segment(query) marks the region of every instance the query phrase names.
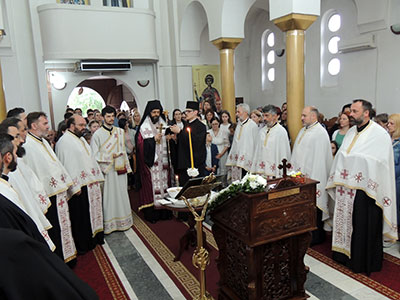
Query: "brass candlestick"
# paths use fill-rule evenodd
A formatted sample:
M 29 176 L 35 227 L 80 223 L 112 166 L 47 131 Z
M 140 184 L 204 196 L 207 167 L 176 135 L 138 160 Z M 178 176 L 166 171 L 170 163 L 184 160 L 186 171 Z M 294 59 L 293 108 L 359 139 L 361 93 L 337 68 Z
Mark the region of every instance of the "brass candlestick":
M 200 294 L 193 300 L 209 300 L 213 298 L 206 292 L 206 279 L 205 270 L 210 261 L 208 250 L 203 247 L 203 234 L 202 223 L 204 219 L 207 208 L 208 203 L 211 192 L 208 193 L 208 194 L 200 215 L 198 214 L 188 200 L 183 196 L 181 197 L 193 215 L 195 219 L 196 223 L 197 245 L 192 258 L 192 262 L 195 267 L 200 270 L 199 274 L 200 278 Z
M 211 174 L 203 179 L 201 185 L 193 186 L 184 191 L 180 199 L 183 200 L 193 215 L 196 222 L 197 246 L 192 258 L 192 262 L 195 267 L 199 269 L 200 283 L 200 294 L 193 300 L 209 300 L 213 298 L 206 292 L 206 281 L 205 270 L 210 261 L 208 250 L 203 247 L 203 232 L 202 223 L 204 219 L 211 194 L 211 190 L 221 185 L 221 182 L 216 182 L 216 178 L 212 172 Z M 200 216 L 196 211 L 193 206 L 187 199 L 192 199 L 203 196 L 207 195 L 206 199 L 203 205 Z

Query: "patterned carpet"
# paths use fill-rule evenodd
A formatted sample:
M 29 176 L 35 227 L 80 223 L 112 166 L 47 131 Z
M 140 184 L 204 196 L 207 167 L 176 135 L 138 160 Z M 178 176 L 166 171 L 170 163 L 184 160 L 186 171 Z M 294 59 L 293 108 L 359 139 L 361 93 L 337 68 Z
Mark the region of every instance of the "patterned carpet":
M 356 274 L 346 267 L 335 262 L 331 257 L 331 243 L 328 241 L 323 244 L 308 249 L 307 254 L 329 266 L 345 274 L 350 277 L 375 290 L 381 294 L 391 299 L 400 299 L 400 282 L 398 279 L 400 272 L 400 259 L 384 252 L 384 258 L 382 271 L 372 273 L 370 277 L 369 277 L 364 274 Z
M 94 250 L 89 252 L 82 256 L 79 255 L 77 264 L 74 270 L 75 274 L 92 287 L 96 292 L 101 300 L 128 300 L 129 298 L 120 280 L 113 267 L 102 246 L 97 246 Z

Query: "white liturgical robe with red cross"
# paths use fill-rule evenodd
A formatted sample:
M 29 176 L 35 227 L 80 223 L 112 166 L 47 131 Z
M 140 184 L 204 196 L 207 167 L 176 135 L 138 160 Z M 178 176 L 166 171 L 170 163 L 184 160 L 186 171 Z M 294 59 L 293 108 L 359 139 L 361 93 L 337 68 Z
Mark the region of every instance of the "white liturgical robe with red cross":
M 397 225 L 395 176 L 394 169 L 393 149 L 389 134 L 380 126 L 371 120 L 370 124 L 359 133 L 355 125 L 349 129 L 336 156 L 331 169 L 326 188 L 330 196 L 336 201 L 334 217 L 333 238 L 333 249 L 346 254 L 350 257 L 351 225 L 349 230 L 348 228 L 351 224 L 352 212 L 352 207 L 346 202 L 340 201 L 344 197 L 350 198 L 347 194 L 353 197 L 357 190 L 362 190 L 370 197 L 374 199 L 376 205 L 382 209 L 383 213 L 383 234 L 388 239 L 398 240 Z M 334 237 L 338 233 L 347 235 L 340 239 Z M 335 241 L 343 240 L 335 245 Z
M 317 185 L 316 196 L 317 207 L 322 211 L 322 221 L 329 219 L 328 196 L 325 188 L 327 180 L 332 163 L 332 155 L 329 137 L 327 132 L 320 123 L 317 122 L 307 127 L 303 127 L 297 136 L 293 149 L 291 161 L 292 169 L 297 172 L 299 171 L 309 178 L 319 181 Z

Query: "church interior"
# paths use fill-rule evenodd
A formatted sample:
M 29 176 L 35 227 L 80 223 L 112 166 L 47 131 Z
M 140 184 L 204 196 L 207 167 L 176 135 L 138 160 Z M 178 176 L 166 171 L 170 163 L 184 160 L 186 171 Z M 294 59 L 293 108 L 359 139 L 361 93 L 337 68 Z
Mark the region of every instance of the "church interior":
M 300 121 L 301 109 L 305 106 L 316 106 L 326 122 L 338 116 L 343 106 L 358 98 L 370 101 L 377 113 L 393 114 L 400 112 L 400 87 L 396 82 L 400 68 L 400 0 L 394 0 L 151 0 L 0 0 L 0 118 L 4 119 L 7 111 L 15 107 L 23 107 L 27 113 L 40 110 L 47 114 L 52 129 L 56 130 L 68 106 L 75 108 L 75 100 L 79 98 L 81 105 L 109 105 L 122 110 L 136 109 L 142 114 L 149 100 L 159 99 L 164 109 L 170 112 L 177 108 L 184 110 L 187 101 L 196 99 L 195 91 L 204 89 L 204 80 L 200 80 L 202 87 L 196 87 L 194 76 L 198 66 L 215 70 L 214 84 L 220 91 L 223 108 L 234 113 L 235 103 L 244 102 L 253 110 L 269 104 L 279 107 L 291 97 L 303 102 L 297 116 L 290 116 Z M 105 236 L 105 244 L 78 260 L 75 273 L 94 288 L 102 299 L 175 299 L 195 299 L 199 292 L 199 272 L 192 264 L 193 245 L 183 252 L 181 259 L 175 262 L 174 258 L 179 248 L 179 237 L 185 233 L 188 224 L 174 220 L 160 221 L 154 224 L 145 221 L 137 208 L 137 192 L 131 189 L 129 193 L 133 214 L 133 227 L 125 232 L 114 232 Z M 396 242 L 393 246 L 384 249 L 383 271 L 371 275 L 357 274 L 333 261 L 327 245 L 308 249 L 303 263 L 309 267 L 304 289 L 311 299 L 400 299 L 400 286 L 397 278 L 400 271 L 400 243 Z M 304 49 L 295 49 L 295 45 L 288 45 L 289 37 L 275 21 L 288 13 L 315 17 L 304 28 Z M 206 287 L 212 298 L 217 300 L 219 276 L 217 266 L 218 250 L 212 232 L 212 223 L 208 219 L 204 224 L 211 259 L 206 274 Z M 304 74 L 299 77 L 293 72 L 299 65 Z M 301 63 L 289 59 L 301 57 Z

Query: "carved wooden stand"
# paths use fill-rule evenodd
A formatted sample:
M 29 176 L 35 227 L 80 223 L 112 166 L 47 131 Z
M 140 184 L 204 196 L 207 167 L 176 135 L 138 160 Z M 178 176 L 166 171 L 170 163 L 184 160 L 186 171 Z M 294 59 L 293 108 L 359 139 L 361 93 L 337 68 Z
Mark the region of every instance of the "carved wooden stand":
M 304 256 L 311 240 L 311 231 L 316 228 L 316 210 L 315 203 L 316 181 L 308 179 L 304 184 L 294 184 L 290 186 L 280 187 L 267 193 L 253 194 L 242 194 L 225 202 L 211 213 L 211 218 L 214 223 L 213 228 L 213 233 L 219 249 L 219 256 L 217 264 L 220 273 L 219 292 L 219 299 L 250 299 L 254 300 L 303 299 L 307 298 L 304 288 L 307 271 L 303 262 Z M 278 183 L 282 186 L 282 180 L 275 180 L 268 183 Z

